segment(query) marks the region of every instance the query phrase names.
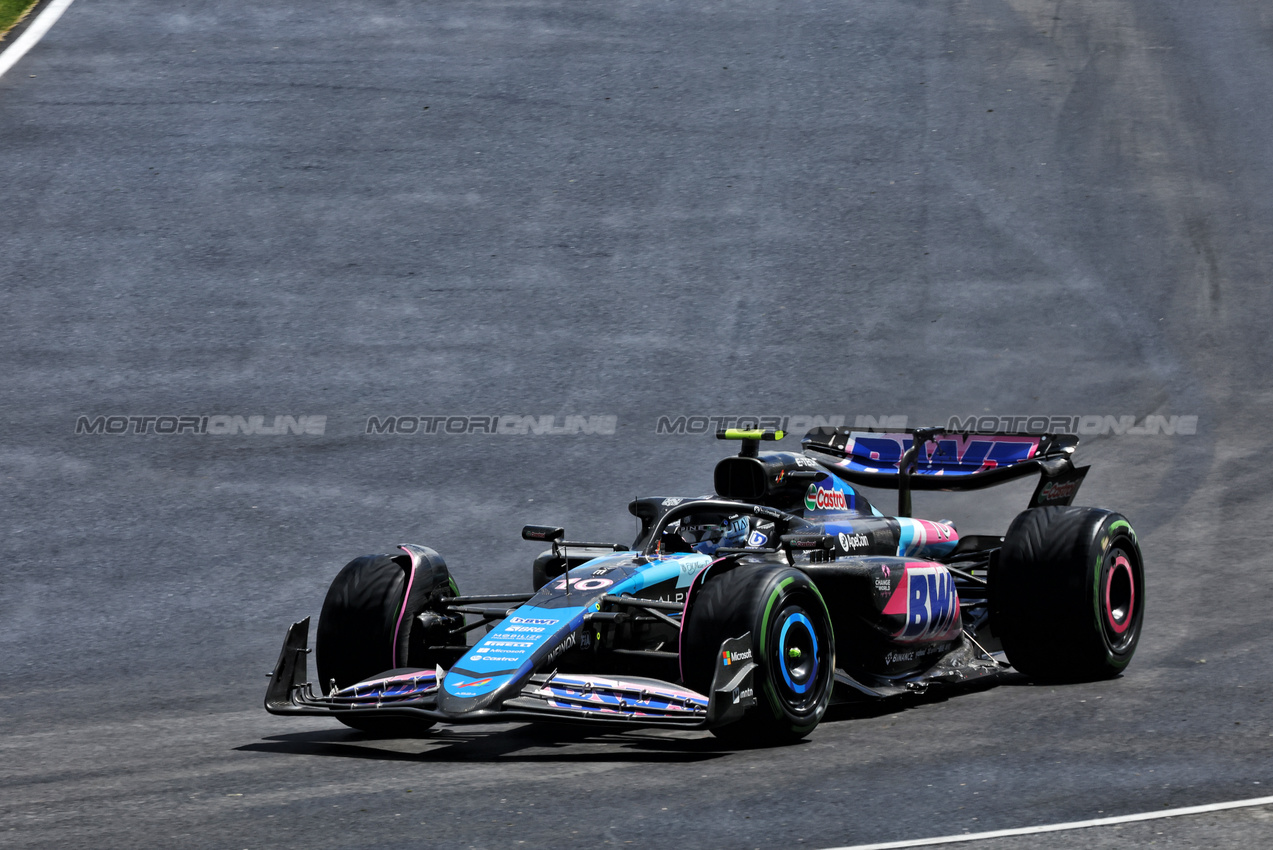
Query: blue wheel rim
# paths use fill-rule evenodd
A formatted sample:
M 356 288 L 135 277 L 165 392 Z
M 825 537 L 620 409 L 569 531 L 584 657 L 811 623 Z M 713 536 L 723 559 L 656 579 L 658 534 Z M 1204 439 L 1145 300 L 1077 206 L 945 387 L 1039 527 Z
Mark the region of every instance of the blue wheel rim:
M 817 680 L 819 648 L 816 633 L 812 623 L 803 613 L 793 612 L 783 622 L 778 641 L 779 665 L 785 683 L 794 693 L 802 695 L 808 692 Z M 803 683 L 797 683 L 793 678 L 787 662 L 788 642 L 788 634 L 793 624 L 798 624 L 804 629 L 812 646 L 812 666 Z

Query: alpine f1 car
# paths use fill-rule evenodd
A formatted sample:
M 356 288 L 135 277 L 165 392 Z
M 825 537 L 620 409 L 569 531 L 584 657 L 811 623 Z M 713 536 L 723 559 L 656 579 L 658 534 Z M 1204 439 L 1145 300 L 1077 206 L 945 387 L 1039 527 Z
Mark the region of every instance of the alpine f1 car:
M 797 740 L 814 729 L 833 700 L 887 697 L 1015 670 L 1037 680 L 1094 680 L 1118 675 L 1133 658 L 1144 614 L 1143 564 L 1136 536 L 1126 518 L 1108 510 L 1070 505 L 1088 469 L 1072 464 L 1078 437 L 1063 434 L 957 433 L 934 427 L 895 434 L 821 427 L 806 434 L 800 452 L 759 452 L 761 440 L 782 439 L 781 431 L 724 431 L 717 436 L 742 440 L 740 452 L 715 466 L 715 496 L 638 498 L 628 506 L 642 527 L 631 545 L 567 541 L 560 527 L 526 526 L 521 536 L 551 545 L 532 564 L 532 592 L 464 596 L 438 553 L 419 544 L 354 559 L 337 574 L 322 606 L 316 637 L 318 686 L 307 681 L 309 618 L 290 627 L 264 700 L 268 712 L 329 716 L 370 734 L 413 734 L 436 723 L 548 720 L 629 726 L 701 728 L 743 744 Z M 974 490 L 1038 473 L 1030 504 L 1000 536 L 960 536 L 953 522 L 911 518 L 911 492 Z M 899 494 L 896 516 L 884 515 L 857 487 L 890 488 Z

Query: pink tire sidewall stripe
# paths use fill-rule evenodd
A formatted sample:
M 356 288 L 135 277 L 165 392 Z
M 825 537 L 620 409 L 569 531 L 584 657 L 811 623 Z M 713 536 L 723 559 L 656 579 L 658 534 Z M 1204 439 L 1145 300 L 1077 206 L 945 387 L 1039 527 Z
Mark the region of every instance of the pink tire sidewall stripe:
M 398 666 L 396 653 L 398 637 L 403 617 L 409 600 L 414 577 L 418 564 L 418 559 L 415 553 L 403 547 L 399 547 L 409 555 L 411 561 L 406 588 L 402 604 L 395 626 L 391 648 L 391 669 Z

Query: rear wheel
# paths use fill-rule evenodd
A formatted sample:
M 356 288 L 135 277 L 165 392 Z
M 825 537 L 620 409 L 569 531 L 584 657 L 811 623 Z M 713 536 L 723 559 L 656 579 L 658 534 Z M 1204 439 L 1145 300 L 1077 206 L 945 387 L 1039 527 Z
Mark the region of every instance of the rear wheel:
M 397 668 L 431 666 L 435 661 L 416 649 L 422 642 L 411 633 L 424 627 L 415 617 L 435 606 L 442 597 L 457 595 L 456 588 L 437 552 L 419 547 L 420 561 L 406 554 L 363 556 L 348 563 L 331 583 L 321 611 L 316 638 L 316 647 L 319 684 L 324 693 L 334 684 L 339 689 Z M 341 723 L 374 735 L 407 736 L 427 730 L 434 722 L 422 719 L 389 717 L 346 717 L 336 714 Z
M 740 721 L 711 730 L 716 736 L 737 744 L 768 745 L 793 742 L 812 732 L 825 713 L 834 687 L 834 640 L 826 605 L 813 583 L 804 573 L 786 566 L 767 564 L 740 564 L 729 571 L 709 579 L 695 596 L 682 637 L 682 659 L 685 685 L 703 694 L 710 693 L 718 652 L 723 641 L 751 632 L 758 703 Z
M 1139 639 L 1145 606 L 1143 561 L 1134 530 L 1121 514 L 1089 507 L 1045 507 L 1026 510 L 1013 521 L 990 575 L 991 625 L 1001 638 L 1008 660 L 1020 671 L 1035 678 L 1062 681 L 1094 680 L 1116 676 L 1128 666 Z

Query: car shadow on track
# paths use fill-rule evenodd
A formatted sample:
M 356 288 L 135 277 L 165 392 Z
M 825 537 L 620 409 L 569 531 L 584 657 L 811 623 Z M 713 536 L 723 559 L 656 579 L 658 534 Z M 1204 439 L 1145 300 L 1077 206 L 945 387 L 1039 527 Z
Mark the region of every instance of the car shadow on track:
M 378 738 L 352 730 L 336 729 L 270 736 L 263 741 L 234 748 L 238 751 L 395 761 L 454 762 L 474 761 L 537 762 L 692 763 L 720 758 L 732 751 L 710 736 L 676 737 L 638 731 L 602 732 L 552 724 L 536 724 L 508 729 L 480 730 L 449 728 L 427 732 L 416 738 Z
M 507 727 L 440 727 L 410 738 L 383 738 L 340 727 L 321 730 L 277 735 L 235 748 L 237 751 L 391 761 L 440 762 L 502 762 L 691 763 L 714 760 L 746 749 L 718 740 L 709 733 L 660 730 L 599 730 L 546 722 Z M 997 677 L 932 688 L 925 692 L 881 699 L 865 699 L 830 706 L 822 723 L 830 724 L 889 715 L 996 687 L 1029 684 L 1029 678 L 1013 672 Z
M 941 703 L 953 698 L 1006 686 L 1019 686 L 1033 684 L 1029 678 L 1015 671 L 1011 671 L 964 683 L 953 683 L 934 686 L 925 691 L 879 699 L 866 697 L 849 702 L 835 704 L 830 707 L 823 719 L 822 724 L 880 717 L 901 712 L 922 706 Z

